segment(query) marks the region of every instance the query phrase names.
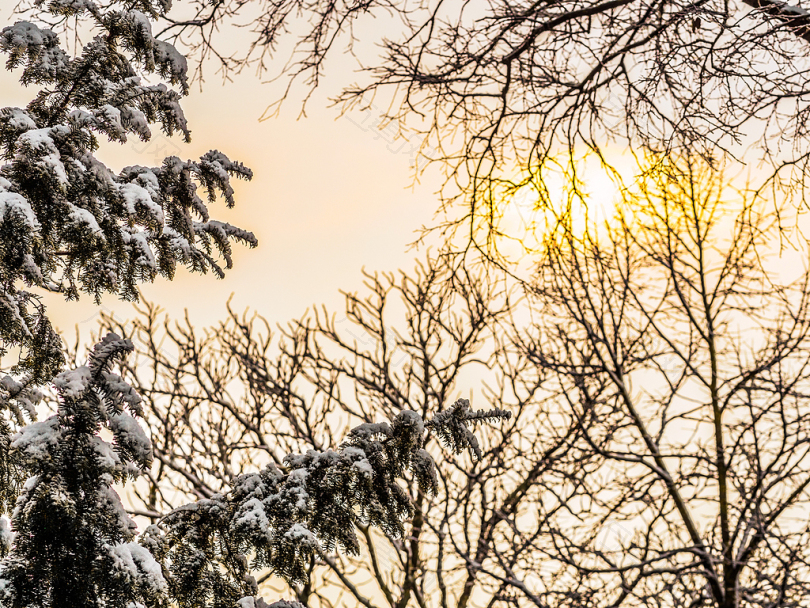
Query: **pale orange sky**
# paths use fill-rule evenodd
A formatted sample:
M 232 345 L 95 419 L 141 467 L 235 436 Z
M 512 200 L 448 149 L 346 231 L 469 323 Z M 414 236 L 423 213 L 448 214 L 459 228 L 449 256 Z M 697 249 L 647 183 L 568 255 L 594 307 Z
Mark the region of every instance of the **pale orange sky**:
M 342 312 L 342 299 L 337 290 L 362 290 L 361 269 L 388 271 L 412 267 L 414 258 L 421 253 L 407 250 L 421 225 L 430 223 L 437 205 L 435 193 L 440 183 L 437 173 L 425 175 L 421 184 L 412 189 L 410 147 L 371 127 L 377 116 L 358 111 L 338 119 L 338 110 L 327 108 L 327 98 L 346 82 L 337 77 L 326 80 L 322 91 L 313 98 L 307 108 L 308 117 L 297 120 L 301 97 L 290 99 L 278 118 L 258 122 L 268 103 L 278 97 L 278 85 L 264 85 L 251 73 L 224 85 L 212 74 L 201 92 L 196 85 L 182 103 L 193 135 L 190 145 L 158 134 L 149 145 L 133 139 L 127 144 L 104 144 L 96 156 L 115 171 L 128 164 L 156 165 L 168 154 L 192 159 L 215 147 L 255 171 L 252 182 L 235 181 L 236 207 L 230 211 L 220 202 L 211 208 L 212 217 L 254 231 L 260 246 L 252 250 L 235 244 L 234 267 L 223 280 L 181 271 L 172 283 L 162 279 L 143 287 L 144 294 L 178 317 L 187 307 L 195 324 L 210 324 L 225 315 L 225 303 L 232 292 L 235 309 L 253 308 L 274 323 L 300 316 L 309 305 L 324 303 L 334 312 Z M 48 295 L 48 311 L 55 324 L 72 341 L 75 325 L 92 330 L 97 309 L 89 296 L 70 304 Z M 15 75 L 2 70 L 0 74 L 0 106 L 23 106 L 36 94 L 36 87 L 22 88 Z M 107 296 L 102 305 L 122 318 L 130 316 L 130 304 Z M 7 9 L 0 14 L 3 26 L 16 20 Z M 347 73 L 349 64 L 336 66 Z
M 379 131 L 375 126 L 379 113 L 357 111 L 339 118 L 338 109 L 328 107 L 328 98 L 356 79 L 354 59 L 337 52 L 327 66 L 327 76 L 307 107 L 307 117 L 298 119 L 302 96 L 300 89 L 285 104 L 280 117 L 258 122 L 269 103 L 276 100 L 284 83 L 263 84 L 251 71 L 223 85 L 211 68 L 202 92 L 196 84 L 182 103 L 192 132 L 192 143 L 163 137 L 155 126 L 156 137 L 148 145 L 134 139 L 127 144 L 103 144 L 96 156 L 115 171 L 130 164 L 158 165 L 166 154 L 194 159 L 214 147 L 254 170 L 253 182 L 235 181 L 237 207 L 229 211 L 220 202 L 211 208 L 212 217 L 254 231 L 260 244 L 254 251 L 234 244 L 235 266 L 221 282 L 212 275 L 192 275 L 182 269 L 171 283 L 162 278 L 142 287 L 145 297 L 157 302 L 176 318 L 188 307 L 194 323 L 208 325 L 225 316 L 225 301 L 234 293 L 233 304 L 238 311 L 250 306 L 273 322 L 283 323 L 304 313 L 307 307 L 323 303 L 340 315 L 344 302 L 337 290 L 363 291 L 361 269 L 388 271 L 412 268 L 414 259 L 423 253 L 408 249 L 421 225 L 432 225 L 441 178 L 437 170 L 429 170 L 412 190 L 413 142 L 392 141 L 392 130 Z M 98 308 L 88 296 L 77 303 L 47 295 L 49 315 L 70 341 L 77 323 L 84 333 L 94 327 Z M 0 69 L 0 107 L 10 105 L 24 106 L 36 93 L 36 86 L 26 89 L 17 83 L 17 76 Z M 102 307 L 124 318 L 130 316 L 130 304 L 106 296 Z M 0 28 L 17 20 L 10 4 L 0 1 Z M 238 48 L 245 30 L 228 30 L 226 41 Z M 518 207 L 506 220 L 520 224 L 531 218 Z M 615 192 L 609 184 L 599 182 L 592 187 L 603 196 Z M 618 159 L 620 147 L 611 152 Z

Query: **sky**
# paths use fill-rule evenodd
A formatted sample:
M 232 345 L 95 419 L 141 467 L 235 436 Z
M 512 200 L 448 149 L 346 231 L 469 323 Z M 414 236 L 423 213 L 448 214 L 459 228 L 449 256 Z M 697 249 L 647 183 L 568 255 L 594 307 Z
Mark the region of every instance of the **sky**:
M 219 201 L 211 209 L 212 217 L 255 232 L 260 243 L 254 250 L 235 244 L 234 267 L 223 280 L 180 271 L 172 282 L 162 278 L 142 287 L 143 294 L 178 318 L 187 308 L 194 324 L 211 325 L 226 314 L 225 305 L 230 296 L 235 310 L 253 309 L 276 324 L 300 317 L 309 306 L 324 304 L 339 315 L 344 307 L 339 290 L 363 291 L 361 270 L 386 271 L 412 268 L 415 258 L 424 254 L 409 248 L 421 226 L 430 225 L 439 202 L 436 193 L 442 182 L 437 170 L 430 170 L 413 185 L 414 144 L 418 141 L 394 140 L 392 129 L 378 130 L 379 110 L 354 111 L 341 116 L 337 108 L 329 108 L 329 97 L 356 78 L 354 59 L 336 52 L 328 65 L 326 79 L 307 105 L 307 116 L 299 119 L 303 91 L 294 91 L 277 117 L 259 121 L 268 105 L 279 97 L 284 82 L 264 83 L 250 71 L 224 83 L 210 68 L 202 90 L 196 83 L 182 103 L 192 132 L 191 144 L 161 135 L 155 127 L 152 142 L 103 143 L 97 158 L 115 170 L 131 164 L 158 165 L 167 154 L 194 159 L 214 147 L 254 170 L 252 182 L 235 181 L 236 207 L 230 211 Z M 132 316 L 131 305 L 108 295 L 99 307 L 88 297 L 69 303 L 50 293 L 45 297 L 51 319 L 70 340 L 77 325 L 84 336 L 94 329 L 99 311 L 113 312 L 119 319 Z M 16 75 L 0 69 L 0 107 L 10 105 L 24 106 L 37 91 L 20 86 Z M 15 22 L 9 3 L 0 7 L 0 24 Z M 607 180 L 593 182 L 593 189 L 604 194 L 613 190 Z M 223 42 L 239 47 L 241 41 L 226 29 Z M 522 224 L 527 218 L 519 213 L 510 221 Z
M 193 159 L 214 148 L 254 170 L 252 182 L 236 181 L 236 208 L 229 210 L 219 201 L 211 207 L 211 217 L 255 232 L 260 245 L 254 250 L 235 244 L 234 268 L 223 279 L 180 271 L 172 282 L 161 278 L 143 288 L 143 294 L 177 317 L 187 308 L 194 323 L 212 324 L 225 315 L 225 303 L 233 293 L 233 307 L 239 311 L 249 306 L 276 324 L 301 316 L 309 305 L 323 304 L 340 314 L 344 305 L 339 290 L 362 291 L 362 269 L 381 272 L 411 267 L 420 253 L 409 248 L 422 224 L 429 224 L 437 207 L 438 174 L 423 175 L 421 183 L 413 187 L 411 142 L 393 139 L 391 131 L 377 129 L 378 111 L 356 111 L 340 117 L 338 109 L 328 107 L 328 99 L 346 82 L 337 77 L 329 78 L 307 106 L 307 118 L 299 118 L 302 97 L 290 98 L 277 118 L 259 121 L 267 105 L 278 97 L 280 84 L 264 84 L 251 72 L 222 85 L 222 79 L 210 74 L 202 89 L 195 85 L 182 103 L 192 134 L 191 144 L 163 136 L 153 127 L 153 142 L 104 143 L 96 156 L 115 171 L 132 164 L 158 165 L 167 154 Z M 69 303 L 49 294 L 46 300 L 51 321 L 71 339 L 77 324 L 82 334 L 93 330 L 99 310 L 111 311 L 120 319 L 132 316 L 130 304 L 107 296 L 99 309 L 89 297 Z M 36 87 L 22 88 L 14 74 L 1 70 L 0 75 L 0 106 L 23 106 L 36 94 Z M 5 7 L 0 14 L 1 23 L 12 23 L 17 20 Z M 334 65 L 336 74 L 351 75 L 351 64 Z

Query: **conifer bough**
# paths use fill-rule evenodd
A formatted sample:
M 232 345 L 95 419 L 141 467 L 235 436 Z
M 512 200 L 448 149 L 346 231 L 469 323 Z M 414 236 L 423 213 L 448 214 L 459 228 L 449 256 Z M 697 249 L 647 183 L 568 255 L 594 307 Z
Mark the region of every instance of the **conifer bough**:
M 254 247 L 258 242 L 252 233 L 210 218 L 207 205 L 196 191 L 202 186 L 209 204 L 221 196 L 231 208 L 235 200 L 231 177 L 252 178 L 251 170 L 214 149 L 195 161 L 168 156 L 159 167 L 127 166 L 117 174 L 95 157 L 99 136 L 125 144 L 131 136 L 148 142 L 156 124 L 167 137 L 179 132 L 186 142 L 191 136 L 178 100 L 188 92 L 186 59 L 171 45 L 152 36 L 151 22 L 166 14 L 171 4 L 166 0 L 137 0 L 99 4 L 92 0 L 36 2 L 41 10 L 55 18 L 75 17 L 91 24 L 94 37 L 74 56 L 61 49 L 56 32 L 23 20 L 0 30 L 0 50 L 7 55 L 7 70 L 22 68 L 21 83 L 41 88 L 26 108 L 4 107 L 0 112 L 0 357 L 16 346 L 21 351 L 13 372 L 26 374 L 23 385 L 48 382 L 63 365 L 59 340 L 33 287 L 63 294 L 70 301 L 84 292 L 98 300 L 105 292 L 130 300 L 138 299 L 137 285 L 161 275 L 171 280 L 179 263 L 194 272 L 212 271 L 221 278 L 232 265 L 232 240 Z M 0 387 L 0 396 L 9 397 L 16 389 L 7 378 Z

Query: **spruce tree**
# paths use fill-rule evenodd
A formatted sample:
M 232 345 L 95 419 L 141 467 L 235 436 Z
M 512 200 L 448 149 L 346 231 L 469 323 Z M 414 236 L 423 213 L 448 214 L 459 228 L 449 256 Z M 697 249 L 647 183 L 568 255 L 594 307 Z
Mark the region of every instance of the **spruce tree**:
M 188 142 L 190 133 L 178 100 L 188 92 L 185 59 L 174 47 L 153 37 L 150 23 L 167 12 L 171 3 L 166 0 L 133 0 L 98 3 L 92 0 L 36 1 L 41 16 L 62 20 L 73 18 L 88 25 L 94 37 L 73 55 L 62 49 L 56 32 L 23 20 L 0 30 L 0 50 L 8 56 L 6 69 L 21 69 L 20 82 L 40 89 L 26 108 L 0 108 L 0 359 L 14 346 L 20 354 L 16 364 L 0 375 L 0 511 L 11 505 L 24 475 L 7 454 L 11 434 L 25 422 L 24 413 L 33 420 L 34 407 L 41 396 L 36 389 L 60 371 L 64 362 L 60 340 L 36 291 L 55 291 L 71 301 L 86 292 L 98 300 L 103 293 L 114 293 L 127 300 L 137 299 L 137 285 L 160 275 L 172 279 L 179 263 L 196 272 L 214 271 L 220 278 L 232 264 L 231 240 L 256 246 L 255 235 L 209 217 L 206 202 L 196 193 L 201 186 L 210 204 L 221 194 L 229 208 L 234 204 L 233 176 L 251 179 L 250 170 L 215 150 L 194 161 L 169 156 L 159 167 L 129 166 L 116 173 L 94 156 L 101 137 L 124 144 L 131 136 L 148 142 L 155 124 L 168 136 L 178 132 Z
M 375 525 L 400 538 L 413 507 L 399 481 L 414 479 L 426 493 L 436 488 L 433 460 L 423 448 L 428 427 L 455 450 L 478 447 L 467 426 L 481 420 L 507 417 L 506 412 L 471 413 L 463 400 L 429 423 L 407 409 L 390 423 L 362 424 L 335 450 L 287 456 L 283 465 L 237 478 L 229 492 L 176 509 L 139 537 L 112 485 L 134 479 L 151 464 L 151 443 L 139 426 L 140 396 L 111 368 L 133 345 L 111 333 L 95 347 L 86 366 L 59 373 L 63 362 L 59 340 L 34 289 L 45 289 L 75 300 L 83 292 L 98 299 L 105 292 L 136 300 L 138 284 L 161 275 L 171 279 L 179 263 L 197 272 L 213 271 L 220 276 L 231 266 L 231 240 L 256 246 L 253 234 L 212 219 L 197 189 L 202 186 L 210 203 L 222 196 L 230 208 L 234 202 L 230 177 L 251 178 L 249 169 L 214 150 L 195 162 L 168 157 L 160 167 L 131 166 L 115 173 L 94 156 L 99 136 L 123 143 L 132 135 L 146 141 L 152 136 L 150 125 L 159 124 L 165 134 L 190 135 L 178 100 L 187 92 L 186 61 L 175 49 L 152 35 L 151 22 L 168 12 L 170 0 L 52 0 L 35 4 L 57 18 L 86 18 L 97 34 L 74 56 L 61 49 L 56 33 L 23 20 L 0 31 L 0 49 L 8 55 L 7 69 L 22 68 L 21 82 L 42 88 L 27 108 L 0 108 L 0 273 L 0 356 L 13 346 L 22 349 L 18 363 L 0 386 L 0 508 L 15 504 L 11 519 L 13 534 L 0 525 L 0 604 L 5 608 L 187 607 L 262 608 L 252 570 L 265 567 L 292 583 L 304 580 L 315 559 L 334 550 L 359 551 L 354 524 Z M 14 428 L 35 417 L 39 386 L 52 378 L 59 402 L 55 415 L 12 434 Z M 281 600 L 274 608 L 299 608 L 301 604 Z M 144 79 L 159 76 L 177 89 Z M 26 480 L 15 502 L 16 482 Z
M 167 585 L 160 566 L 148 550 L 134 541 L 136 524 L 126 513 L 112 484 L 134 478 L 151 465 L 151 443 L 134 417 L 142 414 L 139 395 L 111 369 L 115 361 L 133 349 L 131 342 L 109 333 L 90 353 L 87 365 L 60 373 L 53 382 L 59 397 L 58 412 L 49 419 L 26 426 L 12 441 L 11 452 L 29 476 L 18 499 L 11 519 L 15 536 L 9 554 L 3 562 L 0 577 L 0 604 L 7 608 L 66 606 L 80 608 L 165 606 Z M 100 436 L 103 429 L 113 438 L 110 442 Z
M 230 177 L 252 178 L 250 170 L 215 150 L 195 161 L 169 157 L 158 167 L 129 166 L 116 173 L 94 156 L 100 137 L 124 144 L 131 136 L 148 142 L 155 124 L 167 135 L 178 133 L 188 142 L 190 132 L 178 101 L 188 92 L 186 60 L 173 46 L 152 36 L 151 22 L 167 13 L 171 0 L 115 0 L 103 3 L 92 0 L 38 0 L 35 5 L 54 20 L 75 19 L 92 30 L 93 37 L 73 55 L 62 49 L 56 32 L 24 20 L 0 30 L 0 50 L 8 56 L 6 67 L 10 70 L 21 68 L 21 83 L 40 89 L 26 108 L 4 107 L 0 112 L 0 358 L 13 346 L 22 351 L 12 373 L 27 386 L 49 381 L 64 364 L 59 341 L 35 289 L 58 292 L 70 301 L 85 292 L 97 299 L 108 292 L 129 300 L 137 299 L 137 285 L 161 275 L 171 280 L 179 263 L 196 272 L 212 271 L 220 276 L 231 266 L 231 241 L 236 240 L 255 247 L 255 235 L 209 217 L 206 202 L 196 193 L 200 186 L 211 204 L 220 194 L 230 208 L 234 201 Z M 1 384 L 0 402 L 7 401 L 15 390 Z

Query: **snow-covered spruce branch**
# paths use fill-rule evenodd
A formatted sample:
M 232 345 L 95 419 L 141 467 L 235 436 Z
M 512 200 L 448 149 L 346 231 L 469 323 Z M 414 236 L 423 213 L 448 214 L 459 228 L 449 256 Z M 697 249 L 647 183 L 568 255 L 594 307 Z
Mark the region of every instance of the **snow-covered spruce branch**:
M 271 463 L 262 471 L 237 477 L 228 493 L 180 507 L 147 529 L 141 542 L 167 567 L 172 595 L 184 606 L 233 607 L 237 599 L 243 607 L 253 606 L 257 588 L 250 571 L 266 568 L 291 584 L 306 581 L 312 564 L 323 554 L 337 549 L 356 556 L 361 548 L 354 524 L 377 526 L 393 538 L 403 538 L 405 519 L 414 514 L 410 498 L 398 481 L 411 475 L 424 493 L 435 493 L 438 487 L 433 458 L 423 449 L 427 428 L 438 435 L 453 452 L 469 449 L 479 455 L 477 441 L 470 441 L 469 422 L 507 420 L 511 413 L 498 410 L 471 413 L 467 399 L 461 399 L 426 424 L 417 412 L 403 409 L 391 423 L 366 423 L 355 427 L 337 450 L 310 450 L 304 455 L 287 455 L 281 468 Z
M 469 400 L 460 399 L 447 409 L 438 413 L 426 426 L 439 437 L 442 442 L 455 453 L 459 453 L 468 448 L 477 460 L 481 459 L 482 453 L 477 439 L 469 427 L 482 422 L 492 422 L 510 417 L 510 413 L 501 409 L 471 411 Z
M 19 381 L 5 375 L 0 380 L 0 411 L 4 412 L 7 416 L 0 416 L 0 512 L 9 512 L 14 505 L 18 491 L 25 479 L 25 473 L 14 458 L 10 454 L 10 446 L 13 433 L 13 426 L 20 428 L 25 425 L 26 420 L 36 420 L 36 407 L 41 401 L 44 394 L 34 387 L 30 376 L 26 376 Z
M 291 583 L 305 580 L 314 561 L 338 549 L 354 555 L 361 549 L 355 526 L 376 526 L 395 539 L 404 536 L 404 520 L 413 514 L 412 502 L 398 480 L 413 479 L 424 493 L 436 493 L 437 483 L 434 460 L 422 447 L 432 430 L 455 452 L 478 447 L 469 440 L 468 423 L 506 419 L 511 415 L 505 411 L 470 412 L 469 401 L 461 399 L 426 423 L 415 411 L 403 410 L 389 423 L 362 424 L 353 429 L 337 449 L 288 455 L 280 467 L 271 463 L 262 471 L 238 476 L 229 491 L 175 509 L 135 539 L 135 527 L 111 484 L 135 478 L 152 463 L 151 443 L 135 418 L 141 416 L 141 398 L 111 367 L 133 349 L 131 342 L 111 333 L 93 348 L 86 365 L 59 374 L 52 383 L 60 398 L 56 415 L 25 427 L 11 440 L 10 455 L 27 479 L 12 515 L 13 542 L 5 530 L 0 580 L 0 604 L 8 608 L 50 603 L 57 598 L 70 606 L 190 607 L 263 608 L 252 570 L 267 569 Z M 278 608 L 301 606 L 283 601 L 270 605 Z M 101 438 L 102 430 L 112 435 L 112 442 Z
M 810 12 L 796 4 L 791 4 L 778 0 L 742 0 L 745 4 L 756 9 L 766 16 L 774 18 L 784 24 L 789 31 L 806 42 L 810 42 Z
M 21 83 L 41 88 L 26 108 L 8 107 L 0 109 L 0 357 L 12 346 L 23 350 L 14 372 L 29 372 L 28 383 L 48 382 L 61 368 L 60 342 L 31 287 L 63 293 L 67 299 L 77 299 L 82 291 L 98 298 L 104 293 L 115 293 L 126 299 L 137 299 L 137 285 L 161 275 L 171 279 L 179 263 L 196 272 L 212 271 L 221 277 L 232 264 L 231 241 L 256 246 L 254 234 L 210 218 L 205 200 L 196 193 L 201 186 L 209 203 L 221 195 L 229 208 L 235 203 L 231 177 L 251 179 L 251 170 L 214 149 L 195 161 L 168 156 L 159 167 L 128 166 L 116 174 L 94 156 L 99 136 L 124 144 L 130 136 L 149 142 L 155 124 L 168 136 L 178 133 L 188 142 L 191 135 L 179 101 L 188 91 L 186 59 L 170 44 L 152 36 L 152 22 L 164 16 L 171 3 L 164 0 L 117 1 L 101 4 L 91 0 L 54 0 L 37 4 L 43 12 L 61 18 L 74 17 L 90 26 L 95 36 L 73 56 L 62 49 L 56 32 L 23 20 L 0 30 L 0 51 L 7 55 L 6 69 L 21 69 Z M 163 78 L 174 90 L 162 82 L 149 84 L 143 77 Z
M 93 350 L 86 365 L 59 374 L 52 383 L 59 397 L 57 413 L 48 419 L 28 425 L 11 442 L 11 457 L 28 478 L 12 512 L 13 541 L 5 548 L 0 577 L 0 604 L 6 608 L 36 605 L 53 605 L 57 600 L 67 606 L 92 607 L 108 605 L 166 607 L 168 586 L 158 563 L 145 547 L 135 542 L 135 523 L 126 513 L 112 484 L 135 478 L 152 463 L 152 444 L 134 417 L 141 415 L 141 397 L 111 369 L 114 362 L 134 349 L 131 342 L 109 333 Z M 111 442 L 101 438 L 102 429 L 112 436 Z

